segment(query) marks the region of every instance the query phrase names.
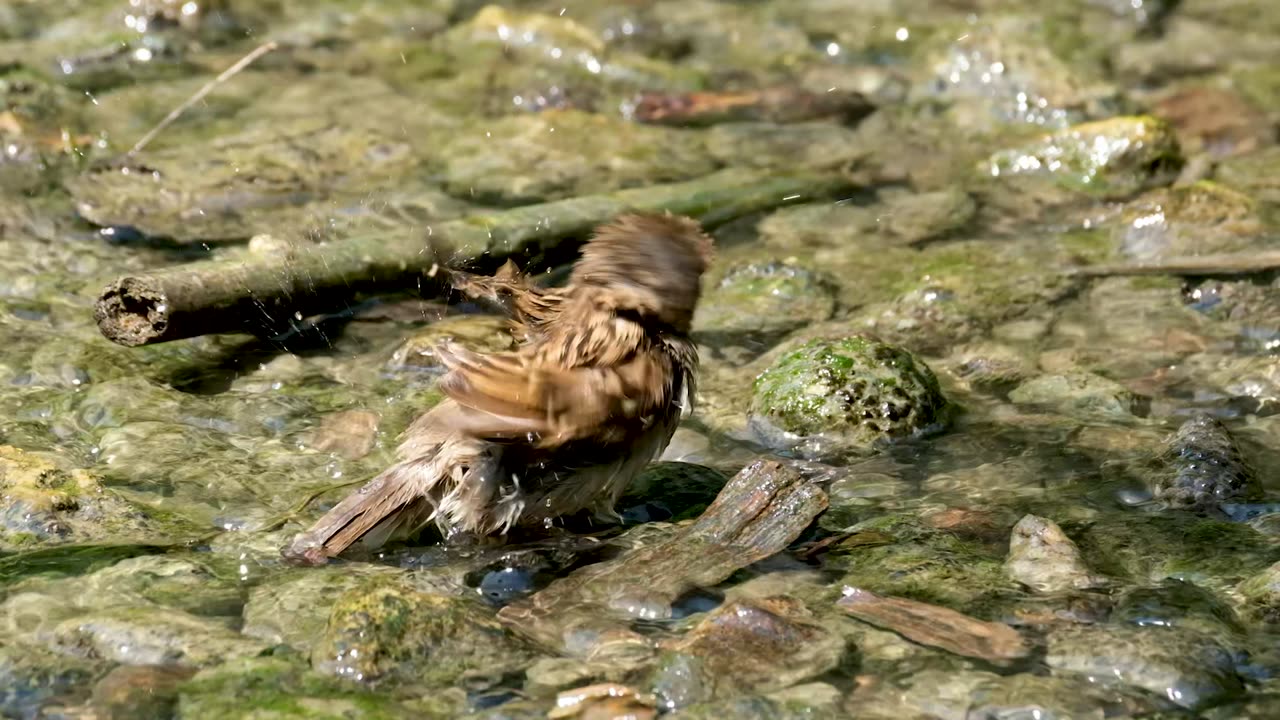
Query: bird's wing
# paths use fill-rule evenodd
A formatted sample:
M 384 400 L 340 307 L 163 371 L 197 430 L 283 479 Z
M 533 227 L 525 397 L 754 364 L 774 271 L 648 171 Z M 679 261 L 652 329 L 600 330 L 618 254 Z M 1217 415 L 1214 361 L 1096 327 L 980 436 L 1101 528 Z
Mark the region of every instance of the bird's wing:
M 632 344 L 627 353 L 616 343 L 600 353 L 608 361 L 570 364 L 562 361 L 563 343 L 582 343 L 581 347 L 590 346 L 591 339 L 580 340 L 557 337 L 559 352 L 520 352 L 480 354 L 451 346 L 439 354 L 449 372 L 440 380 L 441 391 L 467 410 L 456 429 L 476 437 L 495 439 L 533 439 L 539 445 L 555 444 L 599 434 L 604 427 L 638 421 L 672 402 L 672 358 L 654 348 Z
M 483 302 L 499 310 L 508 316 L 516 332 L 522 335 L 534 332 L 553 319 L 558 313 L 564 300 L 562 291 L 540 287 L 529 281 L 528 276 L 522 273 L 509 259 L 493 276 L 481 276 L 457 270 L 448 270 L 447 274 L 452 287 L 469 298 Z

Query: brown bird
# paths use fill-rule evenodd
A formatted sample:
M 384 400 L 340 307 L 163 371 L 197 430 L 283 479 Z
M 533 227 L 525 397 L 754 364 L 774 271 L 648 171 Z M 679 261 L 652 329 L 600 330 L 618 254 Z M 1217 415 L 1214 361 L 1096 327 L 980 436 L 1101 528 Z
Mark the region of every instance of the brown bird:
M 508 262 L 493 278 L 448 272 L 454 287 L 473 298 L 487 300 L 504 309 L 520 344 L 514 351 L 482 355 L 447 343 L 438 352 L 446 371 L 438 385 L 447 398 L 410 424 L 398 449 L 399 461 L 334 507 L 283 551 L 288 557 L 321 564 L 358 541 L 369 550 L 414 533 L 433 521 L 445 538 L 504 535 L 516 527 L 549 527 L 555 518 L 587 510 L 600 517 L 617 518 L 614 506 L 633 478 L 665 449 L 680 420 L 692 409 L 699 356 L 689 330 L 700 295 L 700 281 L 713 255 L 712 241 L 692 219 L 664 214 L 627 214 L 599 228 L 585 246 L 564 289 L 536 288 Z

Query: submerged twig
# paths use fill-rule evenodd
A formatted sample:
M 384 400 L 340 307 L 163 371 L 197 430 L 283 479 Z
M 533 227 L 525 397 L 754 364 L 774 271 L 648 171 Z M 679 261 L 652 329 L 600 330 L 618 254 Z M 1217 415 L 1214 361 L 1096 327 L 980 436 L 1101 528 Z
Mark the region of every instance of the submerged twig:
M 162 120 L 142 137 L 125 155 L 129 156 L 134 155 L 145 147 L 160 133 L 190 108 L 199 102 L 217 87 L 236 75 L 262 56 L 276 49 L 279 45 L 274 41 L 269 41 L 257 47 L 203 86 L 193 95 L 166 115 Z
M 1095 277 L 1135 275 L 1215 276 L 1222 275 L 1245 275 L 1280 270 L 1280 251 L 1248 252 L 1176 257 L 1148 263 L 1103 264 L 1068 268 L 1067 274 L 1076 276 Z

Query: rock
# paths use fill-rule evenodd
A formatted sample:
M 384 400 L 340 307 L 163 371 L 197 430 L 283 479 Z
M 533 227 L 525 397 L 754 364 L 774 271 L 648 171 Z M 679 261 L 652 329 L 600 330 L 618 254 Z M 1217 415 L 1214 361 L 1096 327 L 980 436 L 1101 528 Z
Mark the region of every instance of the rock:
M 1180 145 L 1187 155 L 1205 152 L 1218 157 L 1249 153 L 1263 146 L 1272 144 L 1276 137 L 1275 129 L 1261 110 L 1236 91 L 1209 85 L 1192 85 L 1179 88 L 1159 99 L 1155 107 L 1155 112 L 1170 122 L 1176 129 Z
M 1033 515 L 1026 515 L 1015 525 L 1010 540 L 1009 554 L 1004 567 L 1013 579 L 1040 593 L 1053 593 L 1097 587 L 1105 581 L 1091 573 L 1085 564 L 1076 545 L 1053 520 Z
M 506 630 L 482 605 L 470 600 L 422 592 L 402 582 L 379 581 L 365 587 L 347 591 L 336 601 L 323 634 L 311 648 L 312 665 L 322 673 L 365 683 L 386 681 L 422 684 L 431 687 L 448 686 L 473 673 L 500 674 L 520 668 L 532 659 L 529 650 Z
M 1280 561 L 1263 571 L 1241 582 L 1237 587 L 1237 592 L 1245 601 L 1245 614 L 1251 618 L 1269 624 L 1280 624 Z
M 1009 399 L 1016 404 L 1047 407 L 1069 415 L 1084 417 L 1100 417 L 1116 419 L 1145 415 L 1149 407 L 1149 399 L 1134 394 L 1118 383 L 1093 373 L 1075 372 L 1064 375 L 1043 375 L 1023 383 L 1009 393 Z
M 1153 190 L 1129 202 L 1111 225 L 1111 236 L 1120 253 L 1135 260 L 1156 261 L 1166 258 L 1247 251 L 1261 249 L 1267 229 L 1256 212 L 1256 203 L 1247 196 L 1222 184 L 1202 180 L 1189 185 Z
M 973 389 L 1003 396 L 1034 375 L 1035 365 L 1022 353 L 1004 345 L 977 344 L 961 347 L 944 362 L 952 374 L 969 384 Z
M 459 133 L 449 141 L 444 158 L 447 190 L 460 198 L 498 205 L 527 204 L 654 183 L 689 180 L 709 173 L 717 167 L 698 135 L 676 129 L 632 124 L 618 119 L 570 110 L 549 110 L 540 114 L 505 117 Z M 496 142 L 502 151 L 494 152 Z
M 244 240 L 263 231 L 292 237 L 305 222 L 307 204 L 318 201 L 315 212 L 332 213 L 331 202 L 355 201 L 355 188 L 359 188 L 367 202 L 368 193 L 410 171 L 416 162 L 408 145 L 366 130 L 336 127 L 313 121 L 284 127 L 273 123 L 210 141 L 197 159 L 184 147 L 143 152 L 123 167 L 93 169 L 68 182 L 79 215 L 96 225 L 181 242 Z
M 195 668 L 217 664 L 231 658 L 253 656 L 265 652 L 268 646 L 243 636 L 228 627 L 227 623 L 158 607 L 119 606 L 78 616 L 62 622 L 53 631 L 51 641 L 54 647 L 69 653 L 77 653 L 130 665 L 159 665 Z
M 24 719 L 41 717 L 40 710 L 46 702 L 55 697 L 84 693 L 93 680 L 105 671 L 106 664 L 99 661 L 52 653 L 44 648 L 12 642 L 7 636 L 6 643 L 0 646 L 0 717 Z
M 868 687 L 855 690 L 849 697 L 846 706 L 849 712 L 873 720 L 898 720 L 902 718 L 930 717 L 940 720 L 973 720 L 977 718 L 1016 718 L 1024 717 L 1060 718 L 1138 717 L 1150 712 L 1173 708 L 1170 704 L 1142 691 L 1103 685 L 1086 678 L 1038 676 L 1026 673 L 1004 676 L 973 670 L 946 671 L 929 669 L 885 682 L 871 682 Z
M 901 243 L 914 245 L 930 240 L 941 239 L 965 227 L 977 214 L 977 203 L 970 194 L 957 188 L 932 192 L 892 194 L 885 198 L 883 209 L 877 214 L 883 231 Z
M 90 703 L 98 718 L 105 720 L 131 720 L 135 718 L 163 718 L 172 717 L 178 701 L 178 688 L 195 673 L 188 669 L 178 669 L 159 666 L 133 666 L 124 665 L 114 668 L 95 684 Z
M 783 262 L 741 265 L 728 270 L 716 285 L 703 295 L 696 312 L 694 326 L 695 332 L 701 335 L 725 333 L 781 333 L 805 324 L 829 319 L 835 310 L 835 283 L 824 275 L 807 268 Z
M 36 581 L 27 583 L 26 587 L 54 596 L 73 598 L 78 606 L 91 610 L 120 605 L 143 606 L 153 604 L 203 616 L 239 616 L 243 601 L 241 584 L 234 579 L 222 577 L 215 563 L 202 562 L 208 557 L 197 554 L 183 556 L 175 553 L 127 558 L 99 570 L 72 578 L 58 578 L 43 585 Z
M 638 475 L 618 502 L 618 507 L 624 516 L 641 514 L 645 517 L 636 521 L 664 521 L 677 522 L 698 517 L 715 498 L 728 480 L 723 474 L 709 467 L 685 462 L 659 462 L 650 465 Z
M 1100 66 L 1076 58 L 1070 64 L 1054 54 L 1052 44 L 1046 40 L 1048 22 L 1044 19 L 1009 15 L 994 15 L 950 33 L 937 33 L 931 44 L 942 46 L 925 52 L 918 82 L 913 86 L 912 100 L 945 101 L 949 118 L 962 130 L 987 133 L 1004 125 L 1028 124 L 1057 130 L 1073 123 L 1114 114 L 1119 92 L 1104 82 Z
M 638 720 L 652 720 L 657 716 L 656 701 L 652 696 L 630 687 L 613 683 L 604 683 L 561 692 L 557 695 L 555 708 L 546 715 L 549 720 L 557 720 L 565 718 L 582 718 L 586 720 L 604 720 L 608 718 L 623 718 Z
M 984 173 L 1007 183 L 1019 183 L 1025 178 L 1044 178 L 1063 189 L 1102 198 L 1123 198 L 1146 188 L 1171 182 L 1181 168 L 1183 162 L 1174 131 L 1166 122 L 1147 116 L 1123 116 L 1073 126 L 1043 137 L 1027 146 L 995 152 L 983 166 Z
M 1192 510 L 1216 510 L 1224 503 L 1246 502 L 1262 498 L 1262 488 L 1252 469 L 1246 462 L 1232 435 L 1220 421 L 1206 414 L 1200 414 L 1186 421 L 1168 441 L 1160 460 L 1166 468 L 1152 479 L 1154 498 L 1174 508 Z
M 1082 551 L 1096 570 L 1111 577 L 1126 578 L 1141 584 L 1159 583 L 1170 577 L 1209 588 L 1224 588 L 1233 586 L 1262 571 L 1278 560 L 1271 539 L 1250 525 L 1202 517 L 1190 513 L 1166 514 L 1126 513 L 1118 517 L 1100 517 L 1070 532 Z
M 380 416 L 376 413 L 368 410 L 346 410 L 324 416 L 310 440 L 311 448 L 321 452 L 333 452 L 339 456 L 349 460 L 357 460 L 368 454 L 374 448 Z
M 733 602 L 716 609 L 680 640 L 667 645 L 672 652 L 691 657 L 705 685 L 705 699 L 720 698 L 747 693 L 766 693 L 786 688 L 821 675 L 835 668 L 843 659 L 846 642 L 842 636 L 826 628 L 798 601 L 781 596 Z M 683 673 L 681 664 L 669 660 L 661 667 L 668 672 Z M 663 683 L 661 671 L 654 684 L 660 687 L 666 684 L 668 703 L 676 699 L 670 693 L 670 683 Z
M 219 720 L 232 717 L 260 720 L 337 720 L 355 717 L 377 720 L 397 720 L 410 717 L 455 717 L 464 708 L 465 698 L 461 691 L 435 692 L 431 702 L 438 706 L 438 714 L 421 707 L 415 713 L 384 693 L 371 692 L 309 670 L 301 663 L 278 657 L 236 659 L 201 671 L 181 688 L 177 717 L 181 720 Z
M 1280 159 L 1280 146 L 1272 146 L 1258 151 L 1227 159 L 1218 164 L 1214 179 L 1241 191 L 1258 201 L 1273 204 L 1280 203 L 1280 182 L 1271 170 Z
M 1231 606 L 1214 591 L 1193 583 L 1171 578 L 1154 585 L 1125 588 L 1115 596 L 1115 603 L 1109 615 L 1110 621 L 1144 627 L 1149 626 L 1183 628 L 1191 630 L 1212 638 L 1230 648 L 1235 648 L 1248 633 Z
M 1241 692 L 1242 684 L 1234 669 L 1234 660 L 1230 653 L 1209 638 L 1193 631 L 1158 627 L 1135 628 L 1127 627 L 1067 626 L 1050 630 L 1045 661 L 1055 673 L 1072 673 L 1097 678 L 1109 678 L 1116 682 L 1143 689 L 1185 708 L 1194 709 L 1219 702 Z
M 1015 589 L 1004 571 L 1000 551 L 989 550 L 955 526 L 940 529 L 912 513 L 879 513 L 845 529 L 860 540 L 848 553 L 830 557 L 827 562 L 829 569 L 843 571 L 839 584 L 879 593 L 943 605 L 954 610 L 979 613 L 987 607 L 989 595 Z M 976 521 L 984 525 L 991 522 L 990 517 Z
M 79 511 L 82 498 L 90 498 L 101 490 L 97 479 L 84 470 L 68 468 L 66 463 L 45 455 L 30 453 L 8 445 L 0 445 L 0 524 L 5 533 L 28 533 L 38 540 L 56 539 L 69 533 L 71 529 L 59 518 Z
M 928 433 L 945 423 L 948 404 L 931 369 L 908 351 L 864 337 L 855 336 L 837 340 L 817 339 L 785 354 L 755 379 L 751 409 L 753 416 L 797 437 L 835 432 L 856 443 L 865 444 Z
M 854 130 L 832 123 L 813 122 L 782 125 L 767 123 L 732 123 L 717 125 L 708 131 L 706 147 L 712 158 L 725 165 L 786 170 L 832 170 L 848 168 L 867 154 L 865 143 Z
M 363 564 L 358 566 L 310 568 L 305 571 L 273 576 L 252 588 L 243 611 L 242 634 L 273 644 L 286 644 L 306 653 L 322 637 L 334 604 L 347 592 L 374 578 L 396 578 L 404 574 L 400 569 L 375 565 Z

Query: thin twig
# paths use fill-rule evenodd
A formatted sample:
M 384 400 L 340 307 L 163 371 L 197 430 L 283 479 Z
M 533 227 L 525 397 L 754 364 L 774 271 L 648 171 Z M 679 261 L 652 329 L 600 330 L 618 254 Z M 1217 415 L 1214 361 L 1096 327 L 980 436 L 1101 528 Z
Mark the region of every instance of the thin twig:
M 138 152 L 148 144 L 161 132 L 190 108 L 204 98 L 218 86 L 231 78 L 262 56 L 276 49 L 279 45 L 274 41 L 269 41 L 254 49 L 201 88 L 193 95 L 173 110 L 154 127 L 141 138 L 125 155 L 132 155 Z
M 1217 254 L 1198 256 L 1176 257 L 1149 263 L 1105 264 L 1069 268 L 1066 274 L 1080 276 L 1163 275 L 1190 276 L 1248 275 L 1280 269 L 1280 251 Z

